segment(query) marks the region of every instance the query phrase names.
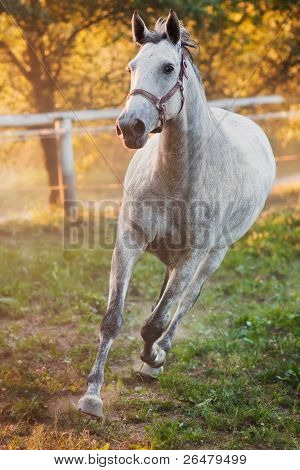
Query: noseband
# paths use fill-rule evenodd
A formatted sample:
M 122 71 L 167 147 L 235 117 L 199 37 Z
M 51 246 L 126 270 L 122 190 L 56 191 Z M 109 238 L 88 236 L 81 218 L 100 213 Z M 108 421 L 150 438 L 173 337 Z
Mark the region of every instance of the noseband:
M 181 94 L 181 105 L 178 114 L 180 113 L 183 107 L 185 98 L 184 97 L 184 91 L 183 80 L 184 76 L 188 79 L 186 71 L 187 67 L 186 58 L 186 50 L 182 47 L 182 53 L 180 71 L 177 80 L 175 84 L 168 93 L 166 93 L 163 97 L 159 98 L 147 91 L 142 89 L 137 88 L 132 90 L 127 96 L 127 100 L 134 95 L 141 95 L 147 99 L 155 106 L 159 113 L 160 125 L 151 131 L 153 133 L 158 133 L 162 131 L 164 123 L 166 122 L 166 102 L 179 90 Z

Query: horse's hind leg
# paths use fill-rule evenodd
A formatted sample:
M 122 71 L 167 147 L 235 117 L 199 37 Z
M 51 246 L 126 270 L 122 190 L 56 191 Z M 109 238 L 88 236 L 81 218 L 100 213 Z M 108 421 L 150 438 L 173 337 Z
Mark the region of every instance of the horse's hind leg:
M 125 298 L 127 291 L 128 285 L 134 265 L 143 250 L 138 245 L 127 248 L 125 243 L 117 242 L 113 255 L 111 271 L 108 305 L 107 312 L 102 321 L 100 329 L 100 343 L 96 360 L 88 377 L 88 388 L 86 394 L 79 400 L 78 407 L 82 412 L 98 417 L 103 416 L 103 406 L 100 396 L 100 392 L 104 377 L 104 368 L 109 350 L 120 329 L 123 322 L 123 311 Z
M 181 299 L 172 321 L 164 335 L 158 343 L 159 347 L 166 352 L 171 348 L 171 343 L 177 328 L 185 315 L 195 303 L 200 294 L 203 284 L 211 274 L 217 270 L 223 260 L 228 248 L 210 252 L 205 259 L 199 266 L 187 290 Z

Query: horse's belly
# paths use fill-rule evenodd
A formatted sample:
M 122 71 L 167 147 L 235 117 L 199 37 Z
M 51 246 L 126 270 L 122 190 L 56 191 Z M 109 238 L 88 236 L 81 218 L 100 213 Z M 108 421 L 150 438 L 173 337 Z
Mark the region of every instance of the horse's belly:
M 239 201 L 239 205 L 232 209 L 228 207 L 228 213 L 223 214 L 223 221 L 219 226 L 218 230 L 216 230 L 216 236 L 214 244 L 214 249 L 221 249 L 229 246 L 239 240 L 251 227 L 254 224 L 264 207 L 267 196 L 257 195 L 257 198 L 244 199 L 244 201 Z
M 207 218 L 203 216 L 197 217 L 194 211 L 183 210 L 180 217 L 173 220 L 169 219 L 161 220 L 155 237 L 147 247 L 147 251 L 155 255 L 163 262 L 168 265 L 176 264 L 182 259 L 189 256 L 193 253 L 207 253 L 214 244 L 215 234 L 215 222 L 212 217 Z
M 190 250 L 190 245 L 185 238 L 184 235 L 177 237 L 172 234 L 165 234 L 160 237 L 157 237 L 147 246 L 146 251 L 156 256 L 161 261 L 165 264 L 169 266 L 175 265 L 179 263 L 181 259 L 185 258 L 189 254 Z

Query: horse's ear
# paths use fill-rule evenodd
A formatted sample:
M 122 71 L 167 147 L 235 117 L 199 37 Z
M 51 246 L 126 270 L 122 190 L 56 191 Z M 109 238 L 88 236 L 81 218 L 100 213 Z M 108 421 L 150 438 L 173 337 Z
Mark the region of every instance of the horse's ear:
M 148 30 L 144 22 L 140 16 L 139 15 L 137 11 L 134 11 L 132 18 L 132 29 L 133 41 L 138 44 L 141 45 L 145 43 L 148 32 Z
M 171 9 L 170 9 L 168 17 L 166 21 L 166 31 L 169 38 L 175 45 L 179 42 L 181 36 L 179 20 L 175 12 Z

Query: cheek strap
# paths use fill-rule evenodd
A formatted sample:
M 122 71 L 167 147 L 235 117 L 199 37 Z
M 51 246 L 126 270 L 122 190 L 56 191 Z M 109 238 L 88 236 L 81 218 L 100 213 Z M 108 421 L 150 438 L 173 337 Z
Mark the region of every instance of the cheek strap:
M 168 93 L 166 93 L 163 97 L 159 98 L 147 91 L 139 88 L 134 89 L 127 95 L 127 100 L 134 95 L 141 95 L 144 97 L 154 105 L 158 111 L 160 123 L 161 124 L 150 132 L 152 133 L 159 133 L 162 131 L 164 123 L 166 122 L 166 102 L 179 90 L 181 94 L 181 105 L 177 115 L 181 112 L 183 107 L 185 98 L 184 95 L 184 90 L 183 81 L 184 77 L 188 78 L 186 71 L 187 67 L 186 56 L 186 52 L 185 48 L 182 48 L 182 53 L 180 71 L 177 80 L 175 84 Z

